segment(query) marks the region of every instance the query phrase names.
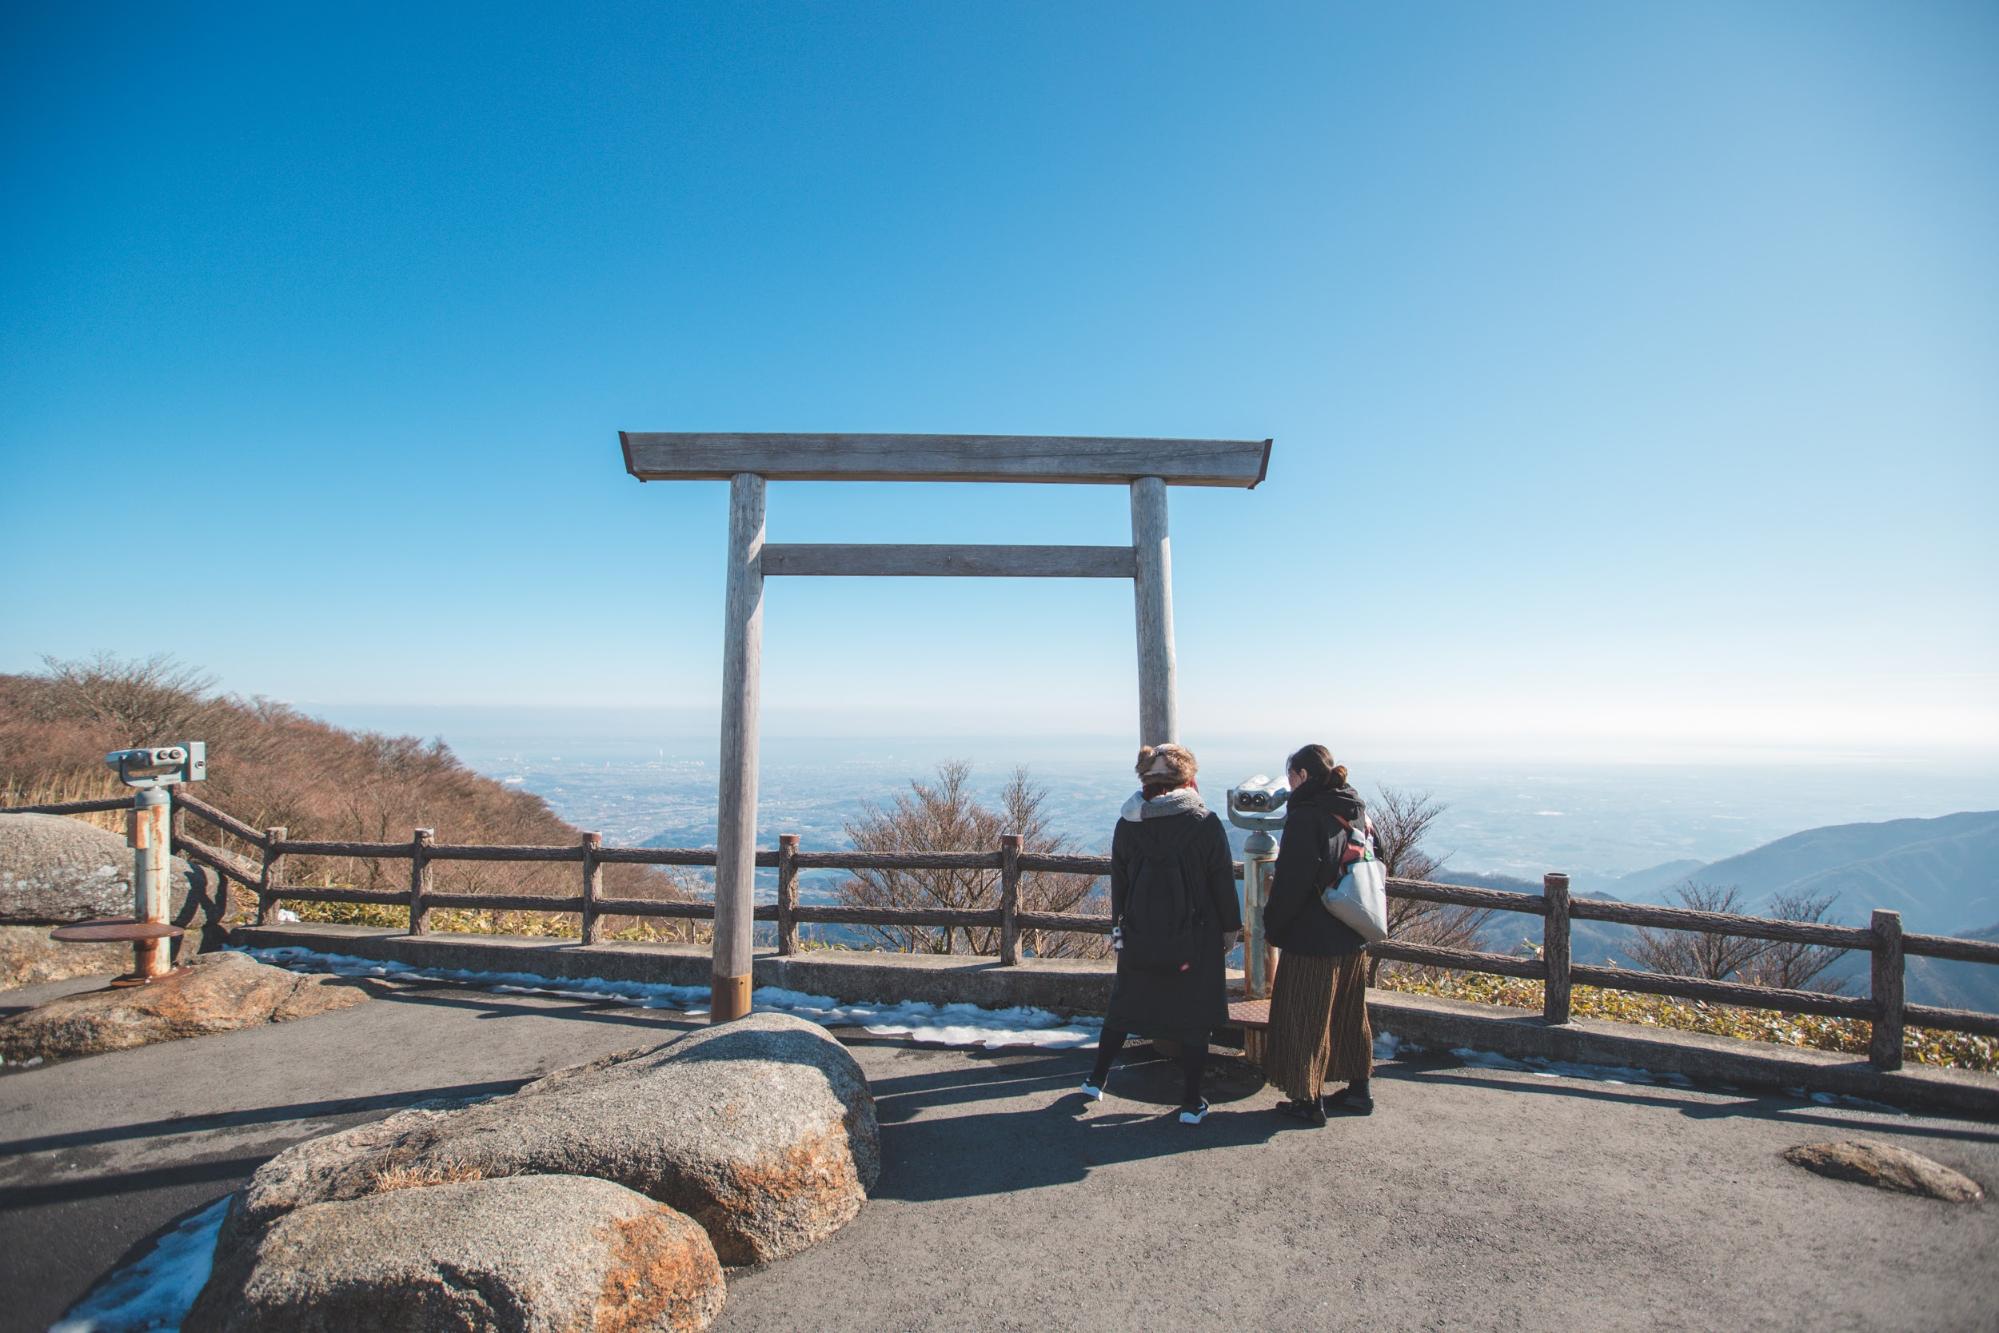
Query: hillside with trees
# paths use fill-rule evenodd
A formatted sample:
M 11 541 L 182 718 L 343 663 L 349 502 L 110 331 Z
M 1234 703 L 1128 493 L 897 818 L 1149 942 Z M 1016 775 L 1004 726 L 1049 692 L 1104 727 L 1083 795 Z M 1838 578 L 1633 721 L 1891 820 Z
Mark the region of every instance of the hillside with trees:
M 416 827 L 434 828 L 439 842 L 497 844 L 574 842 L 582 833 L 557 816 L 540 797 L 478 774 L 459 761 L 443 741 L 343 730 L 270 700 L 217 694 L 207 675 L 163 657 L 135 661 L 104 656 L 82 661 L 48 660 L 44 673 L 0 676 L 0 807 L 127 795 L 102 760 L 106 750 L 178 740 L 204 740 L 208 746 L 208 778 L 198 796 L 256 828 L 283 826 L 295 840 L 407 841 Z M 437 892 L 576 893 L 576 870 L 571 866 L 451 861 L 433 863 Z M 287 884 L 405 888 L 406 863 L 294 856 L 286 861 Z M 606 865 L 606 895 L 676 900 L 691 896 L 688 884 L 652 866 Z M 470 912 L 454 928 L 503 928 L 520 933 L 575 933 L 575 918 L 509 913 L 504 923 Z M 407 920 L 402 909 L 311 905 L 300 913 L 313 918 L 380 922 Z M 252 850 L 204 827 L 199 836 L 253 861 Z M 95 816 L 106 827 L 123 829 L 121 815 Z

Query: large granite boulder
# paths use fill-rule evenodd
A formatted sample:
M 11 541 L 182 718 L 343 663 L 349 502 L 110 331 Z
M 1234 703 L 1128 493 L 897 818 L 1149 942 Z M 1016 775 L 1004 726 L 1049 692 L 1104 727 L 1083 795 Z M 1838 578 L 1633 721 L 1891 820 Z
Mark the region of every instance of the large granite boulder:
M 130 970 L 132 955 L 130 945 L 59 943 L 47 938 L 52 925 L 108 916 L 129 916 L 134 908 L 131 884 L 134 855 L 122 835 L 67 816 L 34 814 L 0 814 L 0 989 L 84 976 L 113 974 Z M 187 861 L 173 860 L 174 919 L 182 921 L 191 879 Z
M 68 816 L 35 814 L 0 814 L 0 923 L 55 924 L 105 916 L 130 915 L 133 909 L 131 880 L 134 854 L 124 836 Z M 185 859 L 173 858 L 174 907 L 178 907 L 186 896 L 189 866 Z
M 80 1056 L 297 1019 L 354 1005 L 368 999 L 368 991 L 355 983 L 333 976 L 298 973 L 260 963 L 241 953 L 215 953 L 192 957 L 187 968 L 143 986 L 101 989 L 69 995 L 0 1020 L 0 1056 L 11 1062 Z
M 880 1173 L 879 1136 L 872 1096 L 854 1058 L 824 1030 L 805 1020 L 784 1014 L 759 1014 L 692 1033 L 660 1046 L 557 1072 L 504 1097 L 454 1112 L 414 1111 L 295 1146 L 260 1168 L 230 1213 L 222 1248 L 247 1243 L 290 1210 L 321 1202 L 365 1198 L 398 1173 L 491 1178 L 529 1174 L 587 1175 L 617 1182 L 685 1213 L 705 1228 L 724 1264 L 768 1263 L 829 1236 L 857 1213 Z
M 688 1217 L 610 1181 L 557 1174 L 396 1187 L 358 1200 L 310 1205 L 281 1217 L 253 1243 L 221 1258 L 182 1326 L 189 1333 L 346 1333 L 350 1330 L 441 1330 L 626 1331 L 706 1329 L 719 1313 L 727 1296 L 722 1271 L 706 1233 Z

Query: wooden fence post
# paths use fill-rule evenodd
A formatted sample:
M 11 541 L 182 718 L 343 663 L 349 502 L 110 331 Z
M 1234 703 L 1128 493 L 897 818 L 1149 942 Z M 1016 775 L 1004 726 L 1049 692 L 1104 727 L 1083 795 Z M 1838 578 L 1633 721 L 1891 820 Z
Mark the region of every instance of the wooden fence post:
M 798 834 L 780 834 L 779 839 L 778 858 L 776 950 L 779 956 L 791 956 L 796 950 L 796 924 L 795 920 L 797 867 L 796 860 L 799 838 Z
M 1019 964 L 1019 860 L 1022 844 L 1022 834 L 1005 832 L 1001 837 L 1002 870 L 1001 893 L 1001 929 L 999 951 L 1001 965 L 1010 966 Z
M 288 830 L 284 826 L 268 827 L 264 830 L 265 840 L 257 890 L 259 898 L 256 925 L 268 925 L 277 911 L 279 900 L 273 894 L 279 883 L 279 866 L 283 855 L 272 849 L 286 838 Z
M 435 829 L 417 828 L 413 832 L 410 883 L 410 918 L 408 934 L 414 935 L 425 934 L 427 913 L 426 898 L 431 893 L 432 877 L 427 849 L 435 840 Z
M 586 832 L 581 835 L 584 903 L 581 918 L 581 943 L 596 944 L 598 936 L 598 917 L 595 903 L 602 895 L 602 864 L 595 856 L 602 843 L 601 832 Z
M 1901 1068 L 1903 1061 L 1904 1021 L 1904 979 L 1903 934 L 1900 912 L 1877 908 L 1872 914 L 1871 927 L 1875 938 L 1872 951 L 1871 988 L 1875 1011 L 1870 1042 L 1870 1061 L 1877 1070 L 1891 1071 Z
M 1544 893 L 1547 905 L 1542 955 L 1547 971 L 1544 987 L 1544 1023 L 1565 1025 L 1571 1018 L 1571 945 L 1569 876 L 1559 873 L 1544 874 Z

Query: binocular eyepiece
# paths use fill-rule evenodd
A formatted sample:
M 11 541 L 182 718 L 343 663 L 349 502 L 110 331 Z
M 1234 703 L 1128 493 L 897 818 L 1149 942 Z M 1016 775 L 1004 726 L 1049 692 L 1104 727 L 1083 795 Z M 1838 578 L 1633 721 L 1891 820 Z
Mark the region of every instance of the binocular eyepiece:
M 141 788 L 176 785 L 183 782 L 204 780 L 206 775 L 205 742 L 194 741 L 167 745 L 113 751 L 106 754 L 105 761 L 126 785 Z
M 1282 782 L 1273 782 L 1266 775 L 1260 774 L 1227 791 L 1227 808 L 1231 822 L 1245 829 L 1275 829 L 1282 825 L 1282 812 L 1290 794 L 1288 786 Z

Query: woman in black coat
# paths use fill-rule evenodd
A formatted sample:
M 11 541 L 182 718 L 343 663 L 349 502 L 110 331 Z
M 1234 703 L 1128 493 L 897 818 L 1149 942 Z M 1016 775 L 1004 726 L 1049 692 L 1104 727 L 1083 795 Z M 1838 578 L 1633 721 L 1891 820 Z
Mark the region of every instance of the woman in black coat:
M 1126 802 L 1113 835 L 1111 888 L 1117 972 L 1094 1071 L 1081 1090 L 1099 1101 L 1114 1059 L 1130 1033 L 1175 1041 L 1182 1047 L 1183 1076 L 1182 1123 L 1199 1124 L 1209 1109 L 1200 1091 L 1210 1031 L 1227 1021 L 1226 955 L 1242 924 L 1227 835 L 1219 818 L 1207 810 L 1195 786 L 1196 760 L 1184 746 L 1166 744 L 1141 748 L 1136 767 L 1143 787 Z
M 1368 828 L 1364 804 L 1326 748 L 1313 744 L 1297 751 L 1286 763 L 1290 787 L 1285 825 L 1264 917 L 1267 939 L 1282 951 L 1273 987 L 1265 1076 L 1288 1095 L 1278 1110 L 1316 1125 L 1325 1125 L 1328 1111 L 1369 1114 L 1373 1107 L 1370 1090 L 1372 1035 L 1367 1014 L 1365 941 L 1324 908 L 1319 895 L 1332 880 L 1327 853 L 1348 862 L 1359 853 L 1354 844 Z M 1347 1087 L 1328 1098 L 1322 1094 L 1326 1082 L 1344 1082 Z

